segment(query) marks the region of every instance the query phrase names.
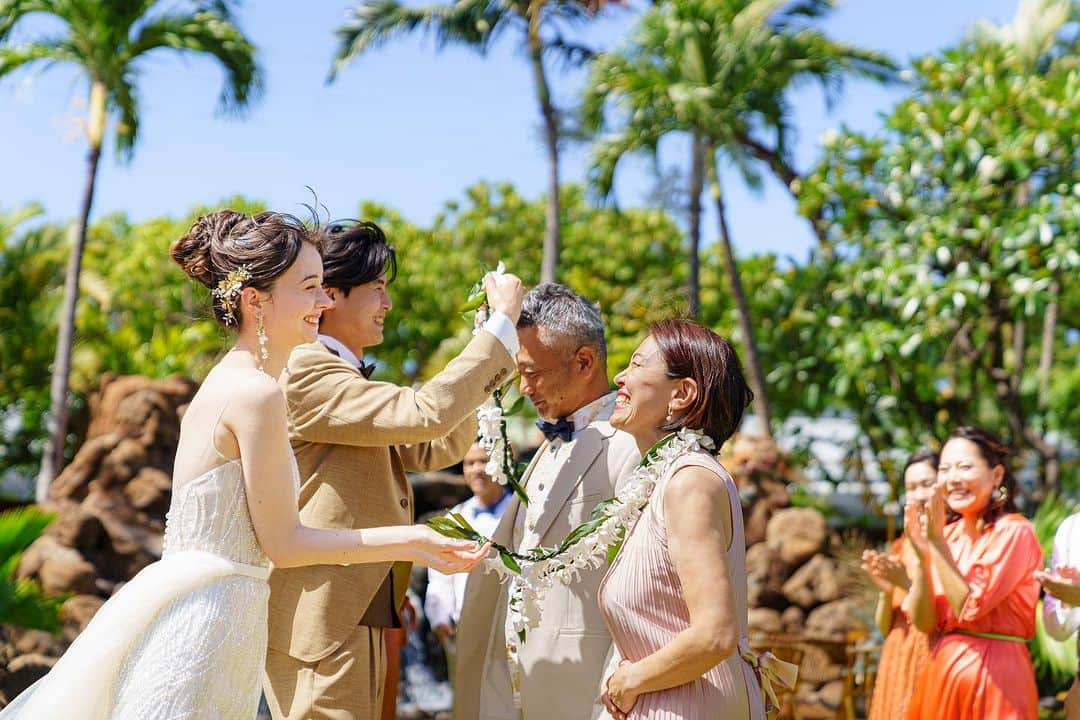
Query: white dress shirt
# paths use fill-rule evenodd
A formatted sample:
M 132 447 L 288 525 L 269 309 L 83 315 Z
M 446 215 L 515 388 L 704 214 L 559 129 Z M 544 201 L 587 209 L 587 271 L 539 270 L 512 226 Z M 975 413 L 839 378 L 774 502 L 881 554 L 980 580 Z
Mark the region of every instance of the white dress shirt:
M 1056 532 L 1051 559 L 1051 569 L 1065 566 L 1080 567 L 1080 513 L 1075 513 L 1064 520 Z M 1049 593 L 1044 595 L 1043 617 L 1047 633 L 1058 640 L 1064 640 L 1080 629 L 1080 607 L 1067 605 Z
M 611 392 L 602 396 L 575 411 L 568 419 L 573 422 L 574 428 L 570 442 L 564 442 L 559 436 L 540 447 L 541 456 L 537 460 L 528 480 L 527 492 L 529 499 L 528 505 L 520 509 L 515 518 L 513 538 L 516 552 L 537 548 L 542 540 L 534 531 L 537 519 L 543 514 L 553 481 L 558 475 L 560 469 L 569 457 L 573 449 L 574 440 L 593 422 L 609 420 L 613 411 L 616 392 Z
M 432 629 L 442 624 L 450 625 L 458 623 L 469 573 L 461 573 L 446 575 L 434 569 L 428 569 L 428 584 L 424 605 L 424 609 Z M 450 512 L 461 513 L 478 532 L 487 537 L 493 534 L 512 496 L 512 491 L 506 490 L 501 498 L 493 506 L 485 506 L 474 496 L 454 507 Z

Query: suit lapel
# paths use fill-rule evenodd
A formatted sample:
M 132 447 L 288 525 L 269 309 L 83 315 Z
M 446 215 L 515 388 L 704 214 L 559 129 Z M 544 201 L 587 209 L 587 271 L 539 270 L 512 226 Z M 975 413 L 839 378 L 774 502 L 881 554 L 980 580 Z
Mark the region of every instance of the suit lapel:
M 567 500 L 582 481 L 584 476 L 603 448 L 605 437 L 596 426 L 589 426 L 575 439 L 568 458 L 559 470 L 554 480 L 542 513 L 537 519 L 534 531 L 537 537 L 543 538 L 562 509 Z
M 520 498 L 514 492 L 491 538 L 495 542 L 510 548 L 513 541 L 513 531 L 517 515 L 521 508 Z M 528 481 L 539 459 L 547 449 L 549 443 L 545 441 L 534 454 L 521 479 L 522 486 L 527 488 Z

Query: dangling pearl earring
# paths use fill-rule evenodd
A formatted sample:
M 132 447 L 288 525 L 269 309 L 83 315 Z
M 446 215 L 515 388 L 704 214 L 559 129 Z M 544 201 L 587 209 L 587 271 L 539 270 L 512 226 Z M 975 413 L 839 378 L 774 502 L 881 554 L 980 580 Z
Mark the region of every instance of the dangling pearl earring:
M 264 370 L 263 366 L 269 357 L 269 352 L 267 347 L 268 341 L 268 337 L 265 330 L 263 310 L 259 309 L 257 312 L 257 321 L 256 332 L 258 341 L 260 348 L 259 354 L 261 359 L 258 364 L 258 370 Z
M 672 406 L 669 405 L 668 410 L 668 412 L 666 416 L 666 421 L 670 423 L 673 419 L 673 410 Z

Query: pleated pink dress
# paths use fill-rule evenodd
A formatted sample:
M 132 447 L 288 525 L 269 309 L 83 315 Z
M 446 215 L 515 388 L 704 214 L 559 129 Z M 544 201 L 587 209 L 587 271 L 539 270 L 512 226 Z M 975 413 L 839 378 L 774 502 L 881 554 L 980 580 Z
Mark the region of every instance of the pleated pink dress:
M 670 478 L 681 469 L 691 465 L 707 469 L 726 489 L 731 513 L 733 535 L 727 558 L 735 598 L 736 618 L 741 636 L 739 651 L 690 683 L 640 696 L 628 716 L 633 720 L 764 720 L 765 713 L 759 684 L 750 666 L 740 655 L 748 650 L 747 625 L 747 595 L 744 534 L 741 507 L 734 481 L 715 458 L 702 452 L 694 452 L 676 460 L 657 484 L 647 507 L 630 533 L 601 584 L 598 594 L 599 605 L 620 656 L 635 662 L 658 651 L 689 626 L 689 614 L 681 583 L 668 550 L 666 527 L 663 512 L 664 492 Z

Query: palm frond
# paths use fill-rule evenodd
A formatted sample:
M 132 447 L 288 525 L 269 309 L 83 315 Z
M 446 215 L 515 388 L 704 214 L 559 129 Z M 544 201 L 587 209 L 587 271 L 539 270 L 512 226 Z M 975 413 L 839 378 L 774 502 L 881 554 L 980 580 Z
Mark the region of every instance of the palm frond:
M 655 155 L 657 144 L 650 145 L 647 139 L 642 136 L 626 132 L 606 137 L 597 142 L 593 149 L 588 172 L 589 186 L 597 201 L 601 203 L 611 202 L 613 198 L 614 179 L 617 166 L 626 155 L 646 151 Z
M 441 4 L 418 7 L 409 7 L 395 0 L 369 0 L 350 10 L 349 20 L 336 31 L 339 43 L 328 80 L 332 81 L 344 67 L 364 52 L 375 49 L 392 40 L 420 29 L 433 35 L 438 50 L 450 45 L 461 45 L 485 54 L 507 16 L 508 10 L 500 4 L 486 0 L 461 0 L 452 4 Z
M 8 562 L 10 558 L 16 556 L 28 547 L 32 542 L 38 538 L 41 534 L 55 518 L 55 514 L 46 512 L 34 506 L 27 507 L 6 511 L 0 515 L 0 563 Z
M 545 43 L 542 53 L 545 58 L 549 55 L 555 55 L 564 68 L 579 68 L 587 64 L 596 57 L 596 52 L 587 46 L 567 40 L 560 34 Z
M 4 42 L 8 37 L 14 27 L 23 19 L 33 13 L 53 13 L 53 4 L 45 0 L 0 0 L 0 42 Z
M 27 579 L 14 579 L 7 576 L 0 578 L 0 624 L 45 631 L 55 633 L 59 631 L 60 606 L 73 594 L 67 593 L 55 596 L 45 596 L 39 585 L 34 581 Z
M 111 113 L 117 116 L 115 131 L 115 142 L 118 158 L 125 162 L 130 160 L 138 137 L 139 121 L 138 104 L 133 79 L 129 76 L 113 82 L 109 84 L 110 90 L 108 94 L 108 108 Z
M 79 58 L 65 41 L 61 39 L 50 39 L 34 42 L 30 42 L 16 46 L 0 45 L 0 79 L 26 66 L 38 63 L 42 64 L 44 70 L 59 62 L 78 62 Z
M 813 20 L 819 20 L 824 18 L 835 9 L 836 3 L 832 0 L 797 0 L 783 7 L 770 18 L 770 23 L 777 31 Z
M 131 44 L 127 60 L 132 61 L 153 50 L 164 48 L 212 56 L 217 59 L 225 75 L 225 79 L 219 100 L 221 111 L 240 113 L 260 96 L 262 89 L 262 72 L 257 61 L 256 48 L 227 14 L 222 14 L 214 10 L 204 10 L 191 14 L 170 14 L 155 19 L 141 27 Z

